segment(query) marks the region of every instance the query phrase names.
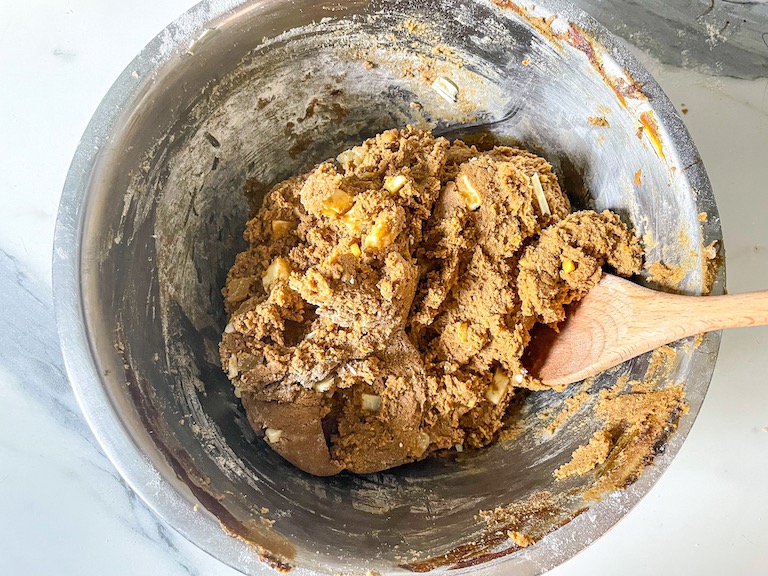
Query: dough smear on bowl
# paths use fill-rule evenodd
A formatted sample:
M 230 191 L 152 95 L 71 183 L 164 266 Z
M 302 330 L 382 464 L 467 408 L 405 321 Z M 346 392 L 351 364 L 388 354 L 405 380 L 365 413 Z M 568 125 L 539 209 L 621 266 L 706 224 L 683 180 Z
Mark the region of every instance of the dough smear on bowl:
M 422 459 L 438 451 L 483 447 L 496 440 L 517 390 L 544 388 L 520 363 L 534 323 L 555 324 L 564 318 L 563 306 L 582 297 L 599 280 L 604 263 L 624 277 L 640 270 L 642 251 L 638 240 L 614 212 L 572 211 L 547 160 L 523 150 L 499 146 L 487 152 L 410 127 L 386 131 L 301 175 L 275 185 L 244 232 L 250 248 L 238 255 L 223 290 L 229 320 L 220 347 L 222 364 L 243 403 L 250 422 L 276 452 L 301 469 L 320 476 L 341 472 L 370 473 Z

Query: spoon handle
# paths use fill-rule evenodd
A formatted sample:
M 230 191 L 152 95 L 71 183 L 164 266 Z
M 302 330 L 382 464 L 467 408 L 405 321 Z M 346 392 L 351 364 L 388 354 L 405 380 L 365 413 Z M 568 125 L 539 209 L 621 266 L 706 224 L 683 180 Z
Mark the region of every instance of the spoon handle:
M 768 324 L 768 290 L 733 295 L 711 296 L 691 296 L 659 292 L 611 275 L 604 275 L 598 286 L 583 300 L 591 302 L 587 316 L 600 319 L 601 328 L 607 337 L 607 348 L 625 348 L 614 344 L 623 341 L 628 345 L 645 347 L 641 353 L 667 343 L 696 334 L 730 328 L 764 325 Z M 580 312 L 577 306 L 576 315 Z
M 755 326 L 768 324 L 768 290 L 732 295 L 699 297 L 668 295 L 658 303 L 658 316 L 666 319 L 663 323 L 672 326 L 677 325 L 681 335 L 676 339 L 700 333 L 730 328 Z

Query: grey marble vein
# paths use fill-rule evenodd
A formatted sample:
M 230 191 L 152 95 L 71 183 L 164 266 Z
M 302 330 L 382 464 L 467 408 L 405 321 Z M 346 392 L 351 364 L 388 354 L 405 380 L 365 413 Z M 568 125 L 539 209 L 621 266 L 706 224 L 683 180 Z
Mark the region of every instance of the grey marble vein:
M 46 484 L 51 480 L 35 476 L 48 474 L 86 494 L 88 501 L 109 517 L 111 522 L 122 525 L 127 536 L 136 539 L 129 544 L 151 549 L 168 564 L 161 569 L 165 575 L 198 576 L 201 572 L 195 561 L 202 557 L 215 567 L 217 562 L 195 548 L 154 514 L 125 483 L 100 449 L 80 412 L 67 379 L 56 330 L 50 289 L 31 277 L 14 257 L 0 250 L 0 344 L 0 398 L 16 405 L 3 405 L 0 421 L 0 490 L 13 473 L 32 484 Z M 19 566 L 8 538 L 20 537 L 7 522 L 0 525 L 0 573 L 5 573 L 3 566 Z M 30 503 L 11 502 L 11 494 L 0 500 L 0 516 L 6 516 L 3 509 L 24 510 L 35 505 L 35 497 L 25 494 Z M 29 519 L 23 518 L 15 530 L 34 532 L 35 526 L 25 526 Z M 14 410 L 24 411 L 22 404 L 29 402 L 37 408 L 10 417 Z M 41 567 L 32 559 L 26 559 L 32 573 Z M 10 466 L 18 462 L 29 470 L 19 470 Z M 16 418 L 26 418 L 22 431 Z M 20 443 L 14 434 L 28 434 Z M 121 546 L 122 538 L 113 544 Z M 55 491 L 58 487 L 54 484 L 49 487 Z
M 611 31 L 627 40 L 636 47 L 646 51 L 664 63 L 700 71 L 714 75 L 748 79 L 768 77 L 768 0 L 572 0 L 574 4 L 586 11 Z
M 97 444 L 82 417 L 67 380 L 56 331 L 50 291 L 25 274 L 19 262 L 7 253 L 0 251 L 0 291 L 6 304 L 0 307 L 0 349 L 2 353 L 2 366 L 19 382 L 23 382 L 26 394 L 42 404 L 46 410 L 58 423 L 81 437 L 95 448 Z

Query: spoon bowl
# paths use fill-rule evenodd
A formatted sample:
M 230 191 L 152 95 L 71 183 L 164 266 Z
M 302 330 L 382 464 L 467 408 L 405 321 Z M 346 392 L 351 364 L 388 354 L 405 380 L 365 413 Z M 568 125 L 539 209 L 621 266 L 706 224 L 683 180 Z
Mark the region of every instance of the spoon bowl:
M 699 297 L 670 294 L 649 289 L 613 275 L 605 274 L 595 287 L 580 301 L 568 309 L 566 319 L 556 330 L 542 326 L 533 336 L 527 355 L 529 368 L 546 385 L 561 389 L 568 385 L 600 373 L 665 344 L 698 334 L 728 328 L 744 327 L 768 324 L 768 290 L 738 295 Z

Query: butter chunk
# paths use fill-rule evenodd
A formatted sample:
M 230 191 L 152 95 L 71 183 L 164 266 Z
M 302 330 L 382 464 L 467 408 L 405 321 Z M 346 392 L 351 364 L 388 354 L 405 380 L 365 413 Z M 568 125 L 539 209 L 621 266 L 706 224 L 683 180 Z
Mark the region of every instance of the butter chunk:
M 400 190 L 407 182 L 407 178 L 403 175 L 395 175 L 397 176 L 386 177 L 384 183 L 384 188 L 390 192 L 394 193 Z
M 383 212 L 377 216 L 371 230 L 366 236 L 364 240 L 364 248 L 368 250 L 373 249 L 380 249 L 391 245 L 403 227 L 399 225 L 397 215 L 390 212 Z
M 328 217 L 337 217 L 347 212 L 354 205 L 354 198 L 342 190 L 335 190 L 331 195 L 323 200 L 321 214 Z
M 262 281 L 265 291 L 269 292 L 273 284 L 278 280 L 288 280 L 291 270 L 289 261 L 285 258 L 278 257 L 274 259 L 270 266 L 266 269 L 265 273 L 262 277 Z
M 487 390 L 485 396 L 492 404 L 497 405 L 501 402 L 509 386 L 510 379 L 504 371 L 500 369 L 496 369 L 491 384 Z
M 458 190 L 468 209 L 473 211 L 479 209 L 482 204 L 482 196 L 475 185 L 467 175 L 462 175 L 458 181 Z
M 295 223 L 290 221 L 282 220 L 273 220 L 271 223 L 272 234 L 273 238 L 280 238 L 284 237 L 295 227 Z

